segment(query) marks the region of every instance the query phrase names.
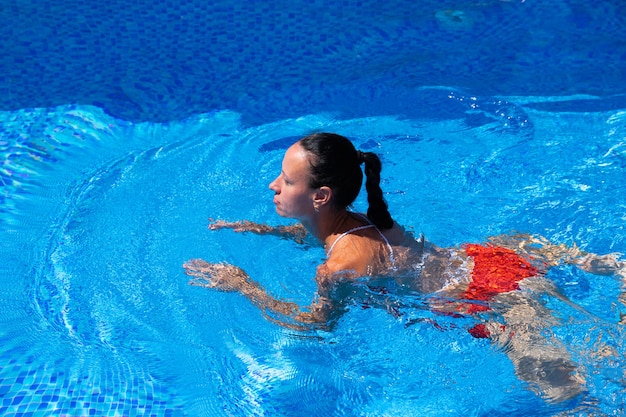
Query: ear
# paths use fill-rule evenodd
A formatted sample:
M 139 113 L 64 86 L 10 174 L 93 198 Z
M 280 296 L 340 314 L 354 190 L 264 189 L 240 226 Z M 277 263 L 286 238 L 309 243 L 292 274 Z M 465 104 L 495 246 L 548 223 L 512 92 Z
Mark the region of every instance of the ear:
M 316 190 L 313 199 L 313 203 L 317 211 L 321 206 L 329 204 L 332 199 L 333 193 L 332 189 L 327 186 L 322 186 Z

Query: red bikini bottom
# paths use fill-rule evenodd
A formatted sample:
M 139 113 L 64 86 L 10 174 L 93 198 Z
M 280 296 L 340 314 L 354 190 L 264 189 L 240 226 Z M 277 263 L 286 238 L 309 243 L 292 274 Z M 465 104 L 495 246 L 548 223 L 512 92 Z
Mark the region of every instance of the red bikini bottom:
M 472 272 L 472 279 L 467 289 L 459 297 L 464 300 L 488 301 L 498 294 L 508 292 L 519 289 L 519 281 L 540 274 L 540 270 L 512 250 L 502 247 L 490 245 L 467 244 L 462 246 L 466 253 L 473 258 L 474 264 Z M 464 306 L 465 311 L 470 314 L 489 310 L 488 306 L 484 304 L 469 303 Z M 478 324 L 468 331 L 475 337 L 489 337 L 489 333 L 484 324 Z

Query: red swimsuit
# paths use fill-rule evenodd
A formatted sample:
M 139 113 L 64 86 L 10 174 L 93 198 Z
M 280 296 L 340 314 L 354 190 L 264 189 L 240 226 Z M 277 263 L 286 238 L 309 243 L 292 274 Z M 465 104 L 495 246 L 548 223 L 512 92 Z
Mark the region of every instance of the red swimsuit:
M 521 257 L 512 250 L 502 247 L 489 245 L 467 244 L 462 246 L 466 253 L 473 258 L 474 262 L 472 273 L 472 279 L 466 291 L 461 295 L 461 299 L 487 301 L 497 294 L 519 289 L 519 282 L 523 279 L 538 275 L 541 271 L 529 262 Z M 489 310 L 488 306 L 473 304 L 469 308 L 469 313 Z
M 474 266 L 472 272 L 472 280 L 466 290 L 460 297 L 466 300 L 474 300 L 487 301 L 499 293 L 503 293 L 519 289 L 519 281 L 540 274 L 540 270 L 511 250 L 503 247 L 489 245 L 467 244 L 462 246 L 468 255 L 474 259 Z M 469 333 L 478 338 L 485 338 L 491 335 L 484 324 L 479 324 L 469 329 Z M 491 309 L 486 305 L 470 303 L 466 307 L 469 314 Z

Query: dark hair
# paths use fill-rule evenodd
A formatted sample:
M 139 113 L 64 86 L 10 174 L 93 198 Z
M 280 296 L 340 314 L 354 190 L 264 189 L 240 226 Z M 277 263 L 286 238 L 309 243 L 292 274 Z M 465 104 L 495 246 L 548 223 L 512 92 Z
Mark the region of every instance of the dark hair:
M 331 133 L 315 133 L 305 137 L 299 141 L 300 145 L 311 154 L 311 174 L 310 187 L 315 188 L 328 185 L 333 191 L 333 204 L 338 208 L 346 208 L 354 202 L 360 191 L 363 179 L 363 174 L 360 167 L 361 163 L 365 164 L 366 185 L 369 207 L 366 216 L 380 229 L 390 229 L 394 223 L 389 212 L 380 187 L 380 175 L 382 167 L 380 159 L 375 153 L 357 151 L 351 141 L 343 136 Z

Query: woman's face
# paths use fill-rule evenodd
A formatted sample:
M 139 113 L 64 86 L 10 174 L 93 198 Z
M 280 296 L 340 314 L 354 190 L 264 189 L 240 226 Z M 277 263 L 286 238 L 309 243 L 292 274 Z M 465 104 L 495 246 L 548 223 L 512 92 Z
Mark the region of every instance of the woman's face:
M 275 192 L 274 201 L 277 213 L 282 217 L 293 218 L 301 220 L 312 217 L 315 212 L 313 203 L 316 190 L 309 187 L 310 165 L 307 152 L 301 147 L 298 142 L 289 148 L 286 152 L 283 159 L 281 173 L 275 180 L 270 183 L 269 188 Z

